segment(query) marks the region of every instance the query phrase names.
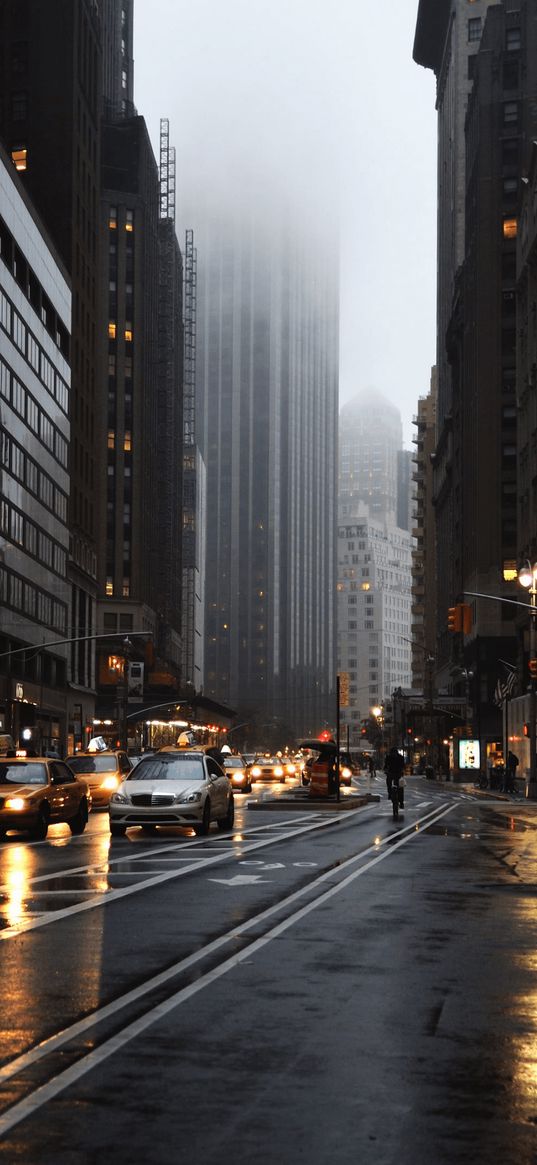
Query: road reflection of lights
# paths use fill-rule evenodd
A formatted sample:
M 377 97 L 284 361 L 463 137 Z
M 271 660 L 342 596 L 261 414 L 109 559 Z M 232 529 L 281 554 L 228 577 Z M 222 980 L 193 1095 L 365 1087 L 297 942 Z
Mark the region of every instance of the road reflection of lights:
M 28 895 L 28 880 L 31 868 L 31 854 L 25 846 L 16 846 L 6 851 L 7 867 L 4 876 L 4 888 L 6 899 L 3 914 L 7 924 L 14 927 L 23 920 L 27 912 L 25 901 Z
M 374 840 L 374 844 L 375 846 L 379 846 L 381 843 L 381 838 L 377 836 Z
M 527 989 L 514 996 L 512 1013 L 515 1020 L 516 1037 L 512 1040 L 513 1064 L 512 1076 L 514 1093 L 521 1102 L 530 1106 L 533 1119 L 537 1094 L 537 989 Z M 537 963 L 537 953 L 532 950 L 521 954 L 520 964 L 527 973 L 528 984 L 536 981 Z M 520 917 L 522 926 L 529 935 L 535 926 L 535 906 L 530 902 L 524 902 L 520 907 Z

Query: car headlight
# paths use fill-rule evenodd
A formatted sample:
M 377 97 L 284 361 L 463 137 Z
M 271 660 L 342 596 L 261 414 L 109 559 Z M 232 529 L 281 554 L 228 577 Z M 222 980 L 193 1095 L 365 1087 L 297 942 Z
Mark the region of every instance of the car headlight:
M 108 775 L 102 782 L 102 788 L 106 790 L 116 790 L 119 785 L 119 781 L 117 776 L 112 775 Z
M 283 767 L 279 766 L 275 766 L 273 771 L 275 776 L 282 776 L 284 773 Z
M 202 799 L 202 791 L 194 791 L 185 794 L 181 793 L 177 794 L 174 798 L 174 802 L 179 804 L 192 803 L 199 803 Z
M 259 766 L 254 766 L 251 771 L 252 772 L 252 776 L 257 777 L 261 776 L 261 770 Z
M 124 804 L 128 804 L 128 797 L 124 794 L 119 792 L 115 792 L 111 798 L 111 802 Z
M 296 770 L 294 765 L 293 764 L 289 764 L 288 766 L 287 764 L 287 773 L 290 775 L 294 775 Z
M 21 797 L 13 797 L 11 798 L 7 798 L 5 802 L 5 808 L 10 810 L 17 811 L 22 811 L 27 808 L 27 803 L 25 799 Z
M 349 768 L 345 767 L 342 770 L 342 775 L 346 778 L 350 778 L 351 776 L 351 771 Z
M 232 774 L 234 780 L 241 782 L 245 779 L 245 775 L 243 771 L 238 771 Z

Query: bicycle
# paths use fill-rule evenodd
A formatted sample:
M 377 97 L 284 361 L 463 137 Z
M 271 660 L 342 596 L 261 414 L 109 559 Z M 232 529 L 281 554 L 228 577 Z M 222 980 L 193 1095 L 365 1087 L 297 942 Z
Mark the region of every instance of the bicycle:
M 390 792 L 390 798 L 392 802 L 393 818 L 394 820 L 398 820 L 399 816 L 399 808 L 404 809 L 404 786 L 402 781 L 392 781 Z

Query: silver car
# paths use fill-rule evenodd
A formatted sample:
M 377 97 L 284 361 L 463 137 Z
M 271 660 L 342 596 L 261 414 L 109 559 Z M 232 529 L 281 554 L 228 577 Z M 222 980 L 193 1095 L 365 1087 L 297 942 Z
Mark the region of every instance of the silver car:
M 109 805 L 111 836 L 123 836 L 129 827 L 138 826 L 151 833 L 158 826 L 190 826 L 200 835 L 208 834 L 211 822 L 215 820 L 220 829 L 232 829 L 234 821 L 234 803 L 231 783 L 217 762 L 200 751 L 175 749 L 144 756 L 112 796 Z

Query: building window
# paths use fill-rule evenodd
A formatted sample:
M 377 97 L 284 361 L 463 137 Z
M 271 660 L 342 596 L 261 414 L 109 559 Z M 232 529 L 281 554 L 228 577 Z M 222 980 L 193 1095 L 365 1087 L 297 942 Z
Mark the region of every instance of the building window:
M 520 27 L 506 29 L 506 47 L 507 51 L 518 51 L 521 47 L 521 32 Z
M 108 430 L 108 449 L 114 450 L 115 446 L 115 432 L 112 430 Z
M 479 41 L 481 34 L 481 26 L 482 22 L 480 17 L 468 19 L 468 42 L 472 42 Z
M 124 452 L 131 452 L 132 448 L 132 441 L 131 432 L 125 432 L 124 441 Z
M 132 342 L 133 336 L 132 324 L 130 323 L 126 325 L 124 334 L 125 342 L 129 343 Z
M 24 92 L 17 92 L 12 95 L 12 121 L 24 121 L 27 116 L 27 94 Z
M 504 124 L 512 124 L 518 122 L 518 102 L 514 101 L 505 102 L 503 108 L 503 118 Z
M 113 596 L 114 591 L 113 588 L 113 578 L 107 578 L 106 583 L 106 588 L 105 588 L 107 596 Z
M 134 211 L 126 209 L 126 213 L 125 230 L 131 233 L 134 229 Z
M 117 229 L 117 208 L 111 206 L 109 209 L 109 229 L 113 230 Z
M 116 322 L 110 321 L 108 325 L 108 334 L 110 339 L 116 339 Z
M 26 147 L 19 147 L 11 151 L 11 157 L 17 171 L 22 172 L 27 170 L 27 151 Z

